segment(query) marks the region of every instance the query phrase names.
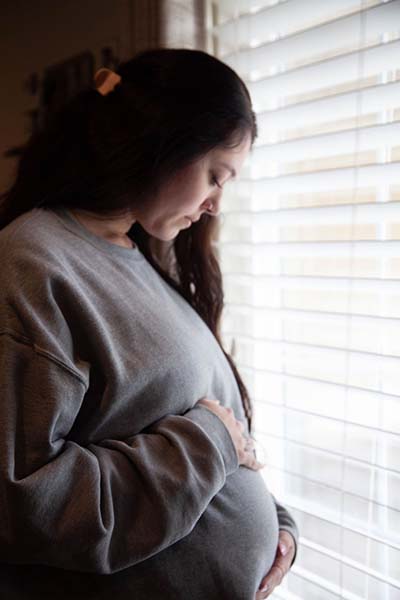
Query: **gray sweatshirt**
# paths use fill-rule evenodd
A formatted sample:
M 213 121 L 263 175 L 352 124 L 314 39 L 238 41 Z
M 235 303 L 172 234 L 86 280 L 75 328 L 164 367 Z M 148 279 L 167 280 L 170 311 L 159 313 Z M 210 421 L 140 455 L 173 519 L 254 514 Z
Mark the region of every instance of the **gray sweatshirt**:
M 260 582 L 275 560 L 279 529 L 287 530 L 298 540 L 298 530 L 291 515 L 269 492 L 261 474 L 239 465 L 236 451 L 226 426 L 210 409 L 195 405 L 201 397 L 215 398 L 232 409 L 248 430 L 235 377 L 213 334 L 189 304 L 161 278 L 137 247 L 130 249 L 112 244 L 88 231 L 63 206 L 53 210 L 37 208 L 17 218 L 0 233 L 0 430 L 0 597 L 9 600 L 38 598 L 164 600 L 253 600 Z

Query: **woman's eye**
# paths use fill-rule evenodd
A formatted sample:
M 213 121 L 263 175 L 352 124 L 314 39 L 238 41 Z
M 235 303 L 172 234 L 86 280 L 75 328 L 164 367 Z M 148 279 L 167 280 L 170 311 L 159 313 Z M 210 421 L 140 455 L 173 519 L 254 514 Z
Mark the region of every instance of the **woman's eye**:
M 215 175 L 212 175 L 212 182 L 213 184 L 218 186 L 219 188 L 223 188 L 222 187 L 219 183 Z

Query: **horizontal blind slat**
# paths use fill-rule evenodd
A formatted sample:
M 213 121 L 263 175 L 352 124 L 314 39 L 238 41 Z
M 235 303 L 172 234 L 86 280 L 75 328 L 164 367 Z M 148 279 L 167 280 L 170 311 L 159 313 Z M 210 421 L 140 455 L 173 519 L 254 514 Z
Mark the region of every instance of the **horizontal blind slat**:
M 272 75 L 267 76 L 247 63 L 247 70 L 241 75 L 245 79 L 254 100 L 254 105 L 257 111 L 277 109 L 292 104 L 313 101 L 346 92 L 356 92 L 363 88 L 381 84 L 386 81 L 397 81 L 399 77 L 399 67 L 397 55 L 400 45 L 400 36 L 383 45 L 377 43 L 361 51 L 353 51 L 331 58 L 312 62 L 305 66 L 298 67 Z M 360 77 L 360 59 L 363 66 L 362 77 Z M 230 65 L 235 69 L 235 64 L 232 60 Z
M 314 125 L 320 122 L 329 122 L 333 116 L 336 121 L 352 117 L 358 117 L 363 114 L 376 113 L 386 110 L 398 108 L 400 99 L 400 81 L 383 82 L 368 86 L 357 90 L 353 90 L 330 95 L 299 103 L 259 112 L 257 118 L 259 126 L 272 131 L 272 133 L 289 130 L 300 123 L 304 126 L 308 124 Z
M 400 482 L 400 465 L 396 465 L 393 459 L 399 451 L 400 442 L 397 435 L 383 431 L 379 431 L 375 428 L 370 429 L 331 418 L 318 415 L 312 415 L 308 412 L 296 411 L 287 407 L 281 407 L 267 403 L 257 404 L 257 409 L 255 413 L 255 437 L 258 433 L 274 440 L 281 441 L 285 439 L 310 451 L 320 451 L 322 456 L 341 458 L 349 460 L 367 472 L 377 468 L 382 477 L 389 475 L 393 477 L 398 492 Z M 276 419 L 276 430 L 274 429 L 275 423 L 271 422 L 271 418 Z M 344 443 L 342 439 L 345 428 L 346 434 Z M 392 452 L 391 459 L 386 457 Z
M 321 336 L 321 343 L 318 343 L 317 334 L 313 340 L 312 334 L 294 332 L 290 331 L 290 321 L 286 320 L 279 325 L 271 335 L 264 334 L 256 336 L 249 333 L 244 334 L 237 330 L 225 330 L 225 333 L 235 338 L 235 343 L 239 345 L 248 346 L 252 345 L 256 351 L 261 347 L 277 344 L 283 344 L 288 352 L 292 348 L 308 350 L 324 350 L 341 353 L 355 352 L 360 359 L 380 358 L 382 367 L 385 368 L 385 363 L 400 359 L 400 354 L 398 350 L 398 342 L 391 345 L 389 340 L 386 347 L 379 339 L 377 343 L 369 338 L 365 342 L 362 338 L 353 340 L 351 336 L 355 338 L 358 330 L 351 324 L 348 329 L 338 327 L 339 331 L 335 332 L 326 326 L 319 332 Z M 303 319 L 310 329 L 313 324 L 312 319 Z M 346 334 L 351 338 L 347 345 L 344 343 Z M 393 354 L 385 350 L 385 348 L 393 349 Z M 279 334 L 282 329 L 286 332 L 283 336 Z M 378 328 L 374 327 L 374 332 L 379 333 Z M 295 326 L 298 326 L 298 322 L 294 320 Z M 328 337 L 330 333 L 332 340 Z M 386 341 L 383 335 L 382 340 Z M 369 332 L 364 332 L 366 336 Z M 338 354 L 337 359 L 341 358 Z M 336 334 L 334 337 L 332 332 Z
M 257 341 L 247 344 L 243 341 L 236 344 L 236 360 L 240 367 L 254 368 L 269 373 L 295 375 L 313 381 L 327 382 L 369 391 L 383 392 L 391 395 L 400 396 L 400 362 L 398 357 L 382 357 L 378 362 L 375 355 L 353 351 L 344 352 L 340 350 L 322 347 L 316 347 L 294 343 L 284 343 L 276 341 L 262 342 Z
M 374 164 L 366 166 L 333 169 L 310 173 L 290 174 L 271 177 L 264 176 L 254 181 L 241 182 L 242 189 L 253 189 L 254 195 L 263 197 L 273 204 L 275 194 L 303 193 L 308 192 L 318 192 L 334 190 L 353 189 L 381 185 L 385 188 L 389 185 L 400 185 L 398 176 L 400 161 L 394 161 L 381 164 Z
M 345 548 L 345 556 L 356 561 L 359 556 L 360 551 L 359 546 L 363 543 L 362 549 L 366 547 L 363 545 L 367 542 L 373 543 L 376 547 L 383 550 L 382 546 L 385 546 L 387 550 L 393 551 L 393 556 L 397 557 L 400 550 L 400 543 L 393 539 L 386 539 L 377 532 L 368 531 L 367 527 L 358 527 L 353 523 L 343 523 L 333 514 L 327 511 L 324 505 L 317 505 L 314 503 L 311 508 L 309 502 L 292 494 L 287 494 L 286 501 L 288 508 L 300 522 L 307 521 L 313 525 L 311 530 L 308 536 L 305 535 L 306 531 L 304 527 L 301 539 L 301 543 L 316 543 L 320 546 L 319 540 L 325 542 L 325 551 L 329 552 L 338 553 L 340 546 L 338 540 L 341 532 L 343 532 L 344 538 L 351 539 L 351 538 L 360 540 L 354 549 L 350 545 Z M 316 527 L 320 527 L 323 532 L 329 531 L 330 535 L 326 536 L 319 536 L 319 531 Z M 399 571 L 389 567 L 389 574 L 393 573 L 398 575 Z M 376 561 L 371 561 L 373 569 Z M 400 564 L 397 560 L 393 565 Z M 265 475 L 263 479 L 268 479 Z
M 400 410 L 400 396 L 387 396 L 377 393 L 369 394 L 372 398 L 371 405 L 368 405 L 368 417 L 361 415 L 360 422 L 357 421 L 357 414 L 353 411 L 352 415 L 344 417 L 343 415 L 330 414 L 328 406 L 325 409 L 326 413 L 317 407 L 313 410 L 297 405 L 295 399 L 290 399 L 285 403 L 275 401 L 265 398 L 263 392 L 253 393 L 256 400 L 255 413 L 255 422 L 260 421 L 263 417 L 264 412 L 269 411 L 276 414 L 283 415 L 278 418 L 283 419 L 286 417 L 286 413 L 294 418 L 298 415 L 303 419 L 309 416 L 311 421 L 317 419 L 338 424 L 342 424 L 346 423 L 349 427 L 358 431 L 360 436 L 368 437 L 368 435 L 386 438 L 394 437 L 394 445 L 398 445 L 398 428 L 393 427 L 393 423 L 385 422 L 381 419 L 374 417 L 380 411 L 377 408 L 378 402 L 386 403 L 390 399 L 394 399 L 394 406 Z M 259 427 L 261 431 L 265 425 L 264 421 Z M 381 421 L 383 422 L 381 428 L 376 423 Z M 321 389 L 327 384 L 320 385 Z M 337 412 L 337 407 L 332 408 Z M 391 470 L 397 471 L 396 467 Z M 368 394 L 364 394 L 368 399 Z M 384 464 L 380 465 L 386 468 Z M 276 434 L 275 430 L 272 433 Z M 349 456 L 356 456 L 349 454 Z
M 306 305 L 308 297 L 298 293 L 294 299 L 292 298 L 281 307 L 279 301 L 267 299 L 261 304 L 259 299 L 253 303 L 247 303 L 237 300 L 237 296 L 243 292 L 234 288 L 234 292 L 230 292 L 230 288 L 227 286 L 228 291 L 225 302 L 225 313 L 224 317 L 227 324 L 222 330 L 225 335 L 235 336 L 235 332 L 240 334 L 241 330 L 240 327 L 234 331 L 229 325 L 234 315 L 239 314 L 238 318 L 243 319 L 243 313 L 249 310 L 254 311 L 262 308 L 271 311 L 276 311 L 277 314 L 284 310 L 290 310 L 293 317 L 299 314 L 299 320 L 309 317 L 320 317 L 327 316 L 327 318 L 338 315 L 344 317 L 352 318 L 365 317 L 374 319 L 376 323 L 396 320 L 400 318 L 400 305 L 395 311 L 391 310 L 391 305 L 384 314 L 385 306 L 381 309 L 383 314 L 377 314 L 372 309 L 368 311 L 368 306 L 372 306 L 372 301 L 368 297 L 364 298 L 359 298 L 356 307 L 354 300 L 349 310 L 345 308 L 349 304 L 348 293 L 343 296 L 339 296 L 336 300 L 336 305 L 332 300 L 328 308 L 325 304 L 325 296 L 319 293 L 317 289 L 313 295 L 320 295 L 319 299 L 315 300 L 313 304 Z M 399 292 L 395 298 L 396 303 L 399 301 Z M 393 299 L 389 298 L 388 304 Z M 377 296 L 377 302 L 381 296 Z M 236 298 L 230 301 L 230 297 Z M 291 308 L 285 309 L 286 305 Z
M 361 375 L 347 380 L 345 371 L 344 369 L 341 377 L 333 374 L 330 375 L 323 372 L 312 372 L 305 369 L 301 370 L 299 369 L 287 368 L 283 369 L 273 364 L 270 366 L 250 364 L 242 358 L 238 357 L 235 361 L 240 370 L 252 369 L 255 372 L 259 372 L 271 375 L 283 375 L 286 377 L 297 377 L 303 381 L 319 383 L 326 383 L 335 384 L 341 388 L 345 386 L 349 390 L 367 392 L 377 392 L 391 396 L 400 396 L 400 389 L 398 384 L 395 386 L 388 384 L 383 387 L 377 384 L 368 385 Z M 375 372 L 375 380 L 377 378 Z
M 400 144 L 399 139 L 400 121 L 393 121 L 379 125 L 375 125 L 325 134 L 319 134 L 278 143 L 255 146 L 253 153 L 252 175 L 255 179 L 261 176 L 274 176 L 287 172 L 298 172 L 343 167 L 350 167 L 363 164 L 386 163 L 400 158 Z
M 387 510 L 393 516 L 396 523 L 400 523 L 400 512 L 396 496 L 392 494 L 392 499 L 397 503 L 393 506 L 390 502 L 382 502 L 376 499 L 379 492 L 375 486 L 371 498 L 366 491 L 364 494 L 361 488 L 359 492 L 351 489 L 351 479 L 355 474 L 355 470 L 348 467 L 351 461 L 341 458 L 334 457 L 314 449 L 309 449 L 289 440 L 285 442 L 287 448 L 285 462 L 277 459 L 278 453 L 272 450 L 274 443 L 278 447 L 283 444 L 280 439 L 274 440 L 270 439 L 267 455 L 267 470 L 274 470 L 281 475 L 297 476 L 301 482 L 315 488 L 322 489 L 332 498 L 338 498 L 342 493 L 351 508 L 357 505 L 365 507 L 371 504 L 376 510 L 377 514 L 384 514 Z M 349 523 L 356 522 L 360 528 L 364 517 L 360 515 L 354 518 L 350 509 L 347 515 Z M 305 474 L 300 472 L 298 464 L 306 464 L 310 467 Z M 400 543 L 398 530 L 394 534 L 395 543 Z M 258 443 L 264 439 L 262 435 L 258 434 L 257 439 Z M 379 522 L 379 516 L 374 526 L 378 530 Z M 346 480 L 342 481 L 342 471 L 345 475 Z M 383 484 L 385 480 L 378 480 L 379 484 Z M 366 481 L 366 486 L 371 488 L 370 484 Z M 360 479 L 358 483 L 360 487 Z
M 307 6 L 310 12 L 305 14 L 303 0 L 234 0 L 218 0 L 214 7 L 217 11 L 214 32 L 219 33 L 221 24 L 225 28 L 234 26 L 239 22 L 257 27 L 260 23 L 268 25 L 272 23 L 281 30 L 290 27 L 297 29 L 303 28 L 310 23 L 310 14 L 313 23 L 317 23 L 335 15 L 339 15 L 360 9 L 360 0 L 336 0 L 333 7 L 319 0 L 307 0 Z M 377 0 L 369 0 L 368 5 L 376 4 Z M 296 19 L 291 18 L 295 13 Z
M 226 208 L 220 216 L 220 222 L 222 226 L 229 226 L 229 221 L 236 222 L 234 221 L 256 222 L 259 218 L 264 219 L 276 225 L 292 223 L 303 223 L 313 222 L 328 218 L 332 218 L 340 222 L 345 222 L 349 215 L 356 215 L 362 218 L 367 218 L 371 220 L 378 220 L 381 214 L 384 218 L 396 217 L 400 209 L 400 200 L 393 200 L 390 204 L 386 202 L 369 202 L 349 204 L 345 206 L 342 204 L 326 204 L 302 206 L 289 206 L 284 208 L 280 208 L 271 206 L 263 208 L 255 209 L 251 207 L 237 206 L 236 209 Z
M 231 30 L 231 34 L 225 34 L 222 26 L 218 32 L 218 38 L 221 58 L 226 62 L 231 62 L 230 53 L 234 53 L 232 58 L 243 77 L 250 63 L 252 70 L 256 69 L 261 76 L 273 73 L 277 70 L 277 65 L 282 70 L 309 62 L 331 57 L 341 52 L 353 50 L 360 50 L 360 46 L 379 41 L 382 31 L 397 32 L 399 25 L 400 8 L 396 0 L 389 0 L 388 2 L 367 8 L 366 10 L 325 22 L 314 27 L 287 35 L 281 34 L 279 38 L 274 41 L 260 39 L 257 47 L 243 48 L 238 45 L 238 38 L 241 34 L 240 29 L 240 23 L 235 22 L 235 26 L 224 30 Z M 249 40 L 252 33 L 246 26 L 245 39 Z M 266 32 L 269 28 L 264 26 L 259 31 Z M 271 27 L 275 24 L 270 21 Z
M 378 571 L 367 567 L 360 563 L 345 556 L 341 557 L 340 553 L 327 550 L 324 546 L 312 542 L 306 539 L 301 542 L 305 547 L 310 548 L 322 555 L 329 557 L 335 560 L 343 560 L 344 565 L 350 566 L 358 571 L 372 576 L 373 577 L 382 581 L 387 581 Z M 400 587 L 400 580 L 393 578 L 388 578 L 387 580 L 394 586 Z

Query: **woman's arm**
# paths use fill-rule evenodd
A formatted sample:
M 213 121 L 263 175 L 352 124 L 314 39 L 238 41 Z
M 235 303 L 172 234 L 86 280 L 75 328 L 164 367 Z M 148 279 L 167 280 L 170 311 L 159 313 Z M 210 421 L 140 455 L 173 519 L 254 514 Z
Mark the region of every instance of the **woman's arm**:
M 18 334 L 8 331 L 0 334 L 0 560 L 4 562 L 39 564 L 74 570 L 107 574 L 121 570 L 150 557 L 189 534 L 213 497 L 223 486 L 227 476 L 238 468 L 237 454 L 228 431 L 217 416 L 203 407 L 195 407 L 183 415 L 170 415 L 154 423 L 144 431 L 127 439 L 104 439 L 83 446 L 68 436 L 84 403 L 87 385 L 80 369 L 74 370 Z

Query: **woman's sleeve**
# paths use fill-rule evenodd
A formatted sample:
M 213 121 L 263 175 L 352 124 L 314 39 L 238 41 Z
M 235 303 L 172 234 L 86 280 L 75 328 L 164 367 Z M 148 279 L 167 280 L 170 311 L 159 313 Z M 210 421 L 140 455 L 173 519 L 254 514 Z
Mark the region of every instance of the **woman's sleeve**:
M 222 421 L 212 411 L 198 405 L 183 415 L 169 415 L 128 439 L 105 439 L 82 446 L 68 436 L 83 403 L 87 386 L 79 371 L 75 371 L 18 334 L 4 332 L 0 337 L 0 562 L 39 564 L 74 570 L 109 574 L 143 561 L 189 534 L 213 498 L 224 485 L 227 476 L 239 467 L 237 454 L 229 433 Z
M 295 542 L 295 554 L 291 566 L 292 566 L 296 559 L 299 540 L 299 533 L 298 528 L 295 521 L 290 513 L 283 505 L 279 504 L 274 496 L 272 496 L 274 500 L 276 507 L 279 525 L 279 530 L 285 530 L 289 532 L 293 537 Z

